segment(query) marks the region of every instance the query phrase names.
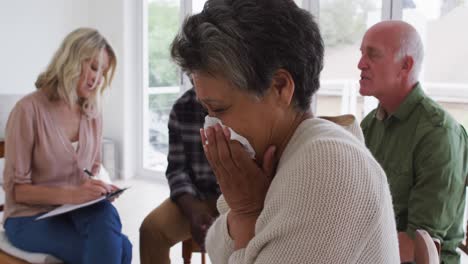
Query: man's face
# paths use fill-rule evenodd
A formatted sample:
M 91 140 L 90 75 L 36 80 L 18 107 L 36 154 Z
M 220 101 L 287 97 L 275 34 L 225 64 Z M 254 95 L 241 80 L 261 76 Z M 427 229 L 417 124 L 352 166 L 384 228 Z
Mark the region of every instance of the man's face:
M 362 96 L 373 96 L 380 100 L 387 95 L 391 94 L 397 90 L 401 80 L 400 72 L 401 66 L 401 62 L 397 61 L 397 49 L 394 35 L 391 31 L 387 32 L 383 29 L 375 28 L 371 28 L 365 35 L 362 41 L 360 49 L 361 51 L 361 57 L 358 64 L 358 68 L 361 70 L 360 89 L 359 91 Z

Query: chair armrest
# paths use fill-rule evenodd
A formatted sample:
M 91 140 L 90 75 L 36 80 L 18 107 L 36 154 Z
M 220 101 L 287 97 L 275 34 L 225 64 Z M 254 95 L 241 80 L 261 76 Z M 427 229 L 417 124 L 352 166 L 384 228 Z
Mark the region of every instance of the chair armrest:
M 436 238 L 432 238 L 436 247 L 439 257 L 441 253 L 441 244 L 440 240 Z
M 438 248 L 440 248 L 440 242 L 436 239 L 432 238 L 428 232 L 422 229 L 416 230 L 416 234 L 414 252 L 415 259 L 414 259 L 416 263 L 421 263 L 436 264 L 440 263 L 440 252 Z

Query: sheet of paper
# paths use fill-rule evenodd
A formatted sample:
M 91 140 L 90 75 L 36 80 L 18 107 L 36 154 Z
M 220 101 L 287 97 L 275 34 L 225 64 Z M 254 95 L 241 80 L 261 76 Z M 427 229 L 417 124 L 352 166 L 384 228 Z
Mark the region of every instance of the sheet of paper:
M 115 196 L 120 194 L 129 188 L 130 187 L 126 187 L 115 191 L 112 193 L 103 196 L 99 198 L 85 203 L 79 204 L 66 204 L 62 205 L 47 213 L 35 219 L 36 221 L 42 219 L 58 215 L 78 209 L 84 207 L 97 203 L 105 199 L 109 199 Z

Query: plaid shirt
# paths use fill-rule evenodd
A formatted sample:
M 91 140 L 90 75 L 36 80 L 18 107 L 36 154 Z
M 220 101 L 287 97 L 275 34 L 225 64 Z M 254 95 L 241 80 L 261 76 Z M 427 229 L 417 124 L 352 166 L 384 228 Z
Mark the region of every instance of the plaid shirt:
M 207 113 L 196 99 L 195 91 L 191 88 L 181 96 L 175 103 L 172 108 L 168 124 L 169 132 L 169 144 L 168 165 L 166 173 L 170 188 L 170 196 L 172 200 L 184 194 L 190 194 L 202 200 L 215 198 L 216 200 L 221 192 L 211 168 L 205 156 L 203 149 L 199 130 L 203 127 L 204 119 Z

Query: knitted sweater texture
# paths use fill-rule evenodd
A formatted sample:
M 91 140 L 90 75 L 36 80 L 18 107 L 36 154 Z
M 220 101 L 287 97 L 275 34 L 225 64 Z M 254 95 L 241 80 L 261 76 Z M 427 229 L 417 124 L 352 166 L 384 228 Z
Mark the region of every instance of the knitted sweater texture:
M 255 235 L 245 248 L 234 251 L 234 242 L 227 231 L 227 214 L 229 209 L 222 196 L 218 202 L 220 216 L 209 229 L 206 240 L 207 251 L 213 264 L 251 264 L 324 263 L 370 263 L 374 264 L 399 263 L 398 241 L 391 197 L 385 173 L 366 148 L 357 121 L 344 127 L 319 117 L 303 121 L 296 130 L 283 153 L 277 167 L 277 171 L 265 198 L 264 207 L 256 222 Z

